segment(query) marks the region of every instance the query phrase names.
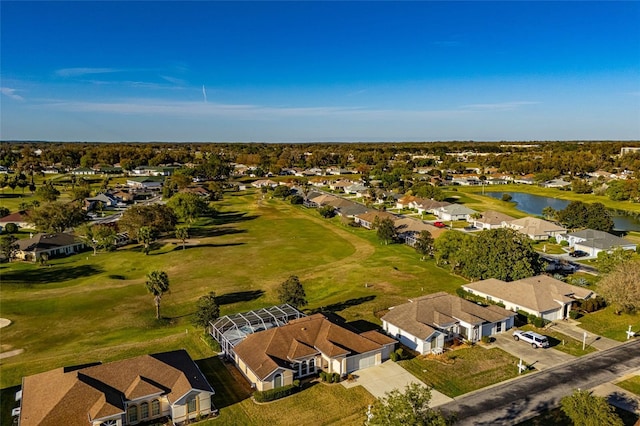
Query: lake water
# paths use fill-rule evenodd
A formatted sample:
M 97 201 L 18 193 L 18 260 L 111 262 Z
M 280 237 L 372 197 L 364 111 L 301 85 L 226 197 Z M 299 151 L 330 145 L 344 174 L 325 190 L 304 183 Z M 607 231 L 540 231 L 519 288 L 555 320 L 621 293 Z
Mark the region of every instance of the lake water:
M 515 202 L 518 209 L 519 210 L 532 215 L 542 215 L 542 211 L 545 207 L 549 206 L 556 210 L 561 210 L 567 207 L 570 201 L 566 200 L 551 198 L 527 193 L 505 192 L 485 192 L 485 195 L 501 200 L 503 194 L 506 193 L 512 196 L 512 202 Z M 610 211 L 614 224 L 615 230 L 634 231 L 640 231 L 640 220 L 634 217 L 617 215 L 614 211 Z

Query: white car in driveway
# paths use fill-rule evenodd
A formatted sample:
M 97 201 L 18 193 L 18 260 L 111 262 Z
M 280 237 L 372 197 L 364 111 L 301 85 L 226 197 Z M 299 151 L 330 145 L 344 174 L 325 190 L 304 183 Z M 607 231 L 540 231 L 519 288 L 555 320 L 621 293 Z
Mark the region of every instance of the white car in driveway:
M 518 330 L 513 333 L 513 338 L 517 341 L 521 340 L 531 344 L 533 348 L 545 348 L 549 347 L 549 343 L 547 337 L 531 331 L 522 331 Z

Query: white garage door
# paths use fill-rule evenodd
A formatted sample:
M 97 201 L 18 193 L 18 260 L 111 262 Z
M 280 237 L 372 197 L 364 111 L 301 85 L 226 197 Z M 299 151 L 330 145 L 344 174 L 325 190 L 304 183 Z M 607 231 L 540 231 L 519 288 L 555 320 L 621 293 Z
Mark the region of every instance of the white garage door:
M 375 365 L 375 354 L 362 354 L 360 355 L 356 355 L 347 358 L 347 373 L 348 373 Z

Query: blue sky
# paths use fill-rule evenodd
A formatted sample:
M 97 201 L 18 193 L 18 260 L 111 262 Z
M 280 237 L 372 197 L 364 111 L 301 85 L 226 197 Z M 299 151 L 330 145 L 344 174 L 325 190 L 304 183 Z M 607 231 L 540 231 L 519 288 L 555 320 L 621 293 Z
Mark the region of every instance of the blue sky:
M 0 2 L 1 29 L 1 82 L 0 139 L 5 140 L 123 141 L 243 141 L 252 142 L 498 140 L 640 140 L 640 2 L 306 2 L 82 2 Z

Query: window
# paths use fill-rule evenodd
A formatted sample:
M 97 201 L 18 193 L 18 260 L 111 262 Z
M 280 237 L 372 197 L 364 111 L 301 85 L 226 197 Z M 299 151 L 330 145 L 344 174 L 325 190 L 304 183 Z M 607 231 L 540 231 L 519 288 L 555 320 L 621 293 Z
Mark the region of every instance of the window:
M 134 405 L 129 406 L 129 407 L 127 411 L 128 417 L 128 422 L 130 423 L 134 423 L 138 421 L 138 407 Z
M 148 402 L 144 402 L 140 404 L 140 418 L 143 419 L 147 419 L 149 416 L 149 406 Z
M 99 425 L 102 426 L 117 426 L 117 420 L 109 420 L 107 421 L 103 422 Z
M 157 400 L 153 400 L 151 404 L 152 416 L 159 416 L 160 414 L 160 404 L 159 400 L 155 399 Z
M 303 376 L 307 374 L 307 363 L 306 361 L 302 361 L 301 364 L 301 376 Z
M 315 372 L 315 359 L 310 359 L 309 362 L 309 372 L 311 373 Z
M 497 326 L 496 328 L 496 332 L 500 333 L 502 330 L 502 322 L 499 322 L 495 325 Z
M 192 413 L 196 411 L 197 409 L 196 404 L 197 406 L 197 401 L 195 396 L 191 398 L 190 398 L 187 403 L 187 411 L 188 413 Z

